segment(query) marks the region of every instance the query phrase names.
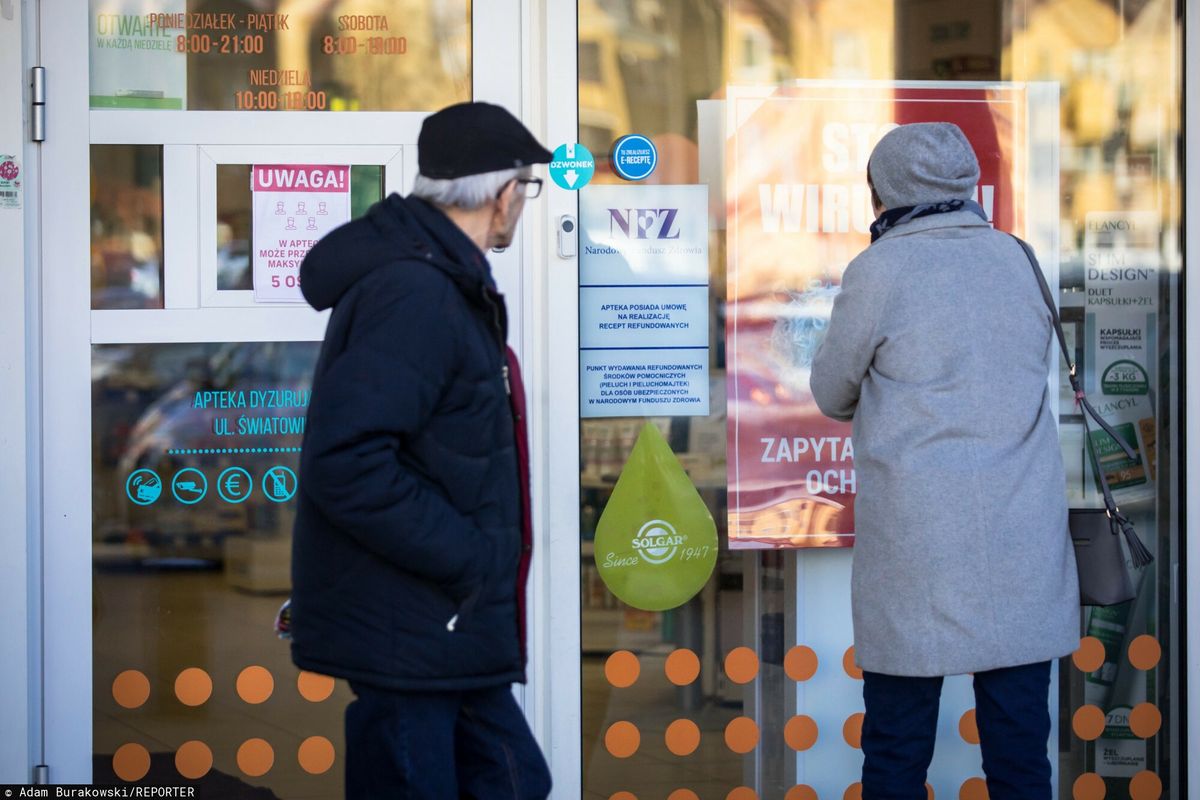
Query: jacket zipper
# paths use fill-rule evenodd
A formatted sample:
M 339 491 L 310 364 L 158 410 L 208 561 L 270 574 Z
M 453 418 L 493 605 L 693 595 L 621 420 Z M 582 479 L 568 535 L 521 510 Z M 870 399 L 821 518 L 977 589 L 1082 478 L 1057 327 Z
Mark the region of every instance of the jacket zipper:
M 504 339 L 504 333 L 500 318 L 500 312 L 499 307 L 492 295 L 485 287 L 482 291 L 485 300 L 492 314 L 492 320 L 493 328 L 499 347 L 502 360 L 506 361 L 506 343 Z M 507 396 L 511 397 L 512 392 L 507 363 L 502 365 L 502 374 Z

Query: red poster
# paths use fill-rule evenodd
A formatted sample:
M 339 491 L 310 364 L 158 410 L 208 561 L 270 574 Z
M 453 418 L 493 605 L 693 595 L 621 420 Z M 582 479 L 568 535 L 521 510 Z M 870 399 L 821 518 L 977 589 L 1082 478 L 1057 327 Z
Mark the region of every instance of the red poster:
M 978 199 L 997 228 L 1017 232 L 1025 231 L 1026 107 L 1025 87 L 951 84 L 854 84 L 804 83 L 775 89 L 731 88 L 727 101 L 728 303 L 727 307 L 729 539 L 731 548 L 843 547 L 853 545 L 856 481 L 850 425 L 823 417 L 809 391 L 809 366 L 823 336 L 845 266 L 869 244 L 869 226 L 874 221 L 865 171 L 871 151 L 882 136 L 898 124 L 947 120 L 960 126 L 974 146 L 982 168 Z

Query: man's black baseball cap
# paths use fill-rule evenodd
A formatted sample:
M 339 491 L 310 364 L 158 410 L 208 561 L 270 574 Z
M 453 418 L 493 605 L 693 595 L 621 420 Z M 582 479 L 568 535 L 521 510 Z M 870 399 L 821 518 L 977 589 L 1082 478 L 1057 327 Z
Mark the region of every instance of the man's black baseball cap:
M 446 107 L 425 119 L 418 138 L 418 164 L 420 174 L 432 179 L 449 179 L 551 162 L 552 155 L 515 116 L 501 106 L 480 102 L 467 102 Z

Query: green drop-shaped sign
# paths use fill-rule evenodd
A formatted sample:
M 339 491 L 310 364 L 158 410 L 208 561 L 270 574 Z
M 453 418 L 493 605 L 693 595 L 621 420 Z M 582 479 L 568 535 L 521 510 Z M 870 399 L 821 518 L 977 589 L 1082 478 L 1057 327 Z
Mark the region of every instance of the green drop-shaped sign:
M 595 559 L 601 578 L 613 594 L 631 607 L 651 611 L 662 611 L 682 606 L 704 587 L 716 566 L 718 541 L 714 519 L 663 436 L 653 424 L 645 424 L 598 523 L 595 540 Z

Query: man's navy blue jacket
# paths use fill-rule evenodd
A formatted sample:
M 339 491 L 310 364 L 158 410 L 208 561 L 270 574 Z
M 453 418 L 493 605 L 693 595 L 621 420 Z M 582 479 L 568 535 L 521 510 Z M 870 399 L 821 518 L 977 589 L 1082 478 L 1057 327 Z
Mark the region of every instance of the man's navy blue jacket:
M 320 241 L 302 263 L 301 282 L 306 299 L 316 309 L 334 308 L 315 375 L 301 460 L 293 556 L 292 659 L 302 669 L 397 690 L 462 690 L 523 681 L 525 657 L 518 633 L 522 510 L 514 425 L 507 392 L 505 308 L 482 252 L 443 213 L 421 200 L 393 195 Z

